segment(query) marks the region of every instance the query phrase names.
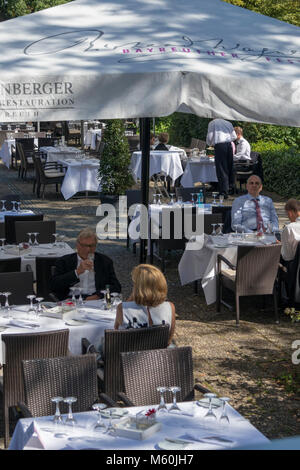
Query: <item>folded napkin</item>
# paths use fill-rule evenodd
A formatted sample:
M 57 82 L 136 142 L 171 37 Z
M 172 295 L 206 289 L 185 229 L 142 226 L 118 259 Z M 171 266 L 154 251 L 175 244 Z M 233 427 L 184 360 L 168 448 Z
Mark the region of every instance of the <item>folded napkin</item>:
M 188 431 L 186 434 L 187 439 L 194 441 L 199 442 L 207 443 L 215 446 L 226 447 L 232 447 L 234 446 L 236 442 L 228 437 L 220 434 L 207 432 L 207 433 L 201 435 L 199 432 Z
M 25 328 L 35 328 L 40 326 L 39 324 L 35 322 L 31 322 L 24 320 L 19 320 L 13 319 L 12 321 L 11 319 L 8 325 L 11 326 L 13 326 Z
M 86 314 L 82 317 L 85 319 L 88 319 L 89 321 L 100 322 L 104 322 L 102 321 L 109 322 L 113 322 L 114 320 L 114 318 L 110 318 L 103 316 L 94 316 L 91 314 Z

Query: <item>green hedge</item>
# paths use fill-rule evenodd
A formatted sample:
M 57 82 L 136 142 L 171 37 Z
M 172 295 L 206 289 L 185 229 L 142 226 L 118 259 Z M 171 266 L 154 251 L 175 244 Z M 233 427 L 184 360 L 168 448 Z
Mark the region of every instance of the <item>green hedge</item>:
M 300 151 L 295 147 L 289 147 L 285 144 L 276 144 L 269 142 L 262 141 L 251 145 L 252 150 L 260 153 L 262 157 L 263 168 L 264 172 L 264 188 L 268 190 L 276 193 L 286 198 L 295 198 L 300 199 Z

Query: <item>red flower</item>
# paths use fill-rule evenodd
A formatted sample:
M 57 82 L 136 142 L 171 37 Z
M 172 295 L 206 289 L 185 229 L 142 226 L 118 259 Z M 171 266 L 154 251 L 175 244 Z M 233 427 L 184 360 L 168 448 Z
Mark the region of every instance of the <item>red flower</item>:
M 155 414 L 156 412 L 157 411 L 153 408 L 151 409 L 149 409 L 145 415 L 146 416 L 148 417 Z

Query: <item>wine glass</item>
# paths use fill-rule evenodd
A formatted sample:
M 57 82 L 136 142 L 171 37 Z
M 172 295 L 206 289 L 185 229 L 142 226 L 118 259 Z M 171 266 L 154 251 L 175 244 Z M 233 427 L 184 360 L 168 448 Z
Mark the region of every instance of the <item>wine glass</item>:
M 41 314 L 42 310 L 41 302 L 45 299 L 42 297 L 36 297 L 36 300 L 38 303 L 36 307 L 36 315 L 39 316 Z
M 79 291 L 78 306 L 83 306 L 84 304 L 83 298 L 82 295 L 83 288 L 79 287 L 76 289 Z
M 235 231 L 234 234 L 233 234 L 235 238 L 238 238 L 239 237 L 238 230 L 238 226 L 239 225 L 236 224 L 232 225 L 232 226 Z
M 97 421 L 94 427 L 94 429 L 100 428 L 104 428 L 106 427 L 101 417 L 101 411 L 105 409 L 107 406 L 106 404 L 102 403 L 97 403 L 92 405 L 92 409 L 96 411 L 97 411 Z
M 194 206 L 195 204 L 194 195 L 197 193 L 191 193 L 191 201 Z
M 65 236 L 63 235 L 59 235 L 60 248 L 61 246 L 62 250 L 65 246 L 65 241 L 64 243 Z
M 221 397 L 220 399 L 222 402 L 222 411 L 221 415 L 219 419 L 221 425 L 225 427 L 228 426 L 230 421 L 228 416 L 227 413 L 227 409 L 226 402 L 227 404 L 230 400 L 230 398 L 226 397 Z
M 52 234 L 55 240 L 53 244 L 53 247 L 56 247 L 57 245 L 57 240 L 58 234 L 56 233 L 54 233 Z
M 11 307 L 10 307 L 8 299 L 9 295 L 11 295 L 11 292 L 3 292 L 2 295 L 4 295 L 6 299 L 5 300 L 4 310 L 6 314 L 7 317 L 10 317 L 10 313 Z
M 159 386 L 161 387 L 157 387 L 157 391 L 160 392 L 161 396 L 160 397 L 160 403 L 157 409 L 157 410 L 159 413 L 163 413 L 167 412 L 167 407 L 165 403 L 164 397 L 164 393 L 169 389 L 167 387 Z
M 16 206 L 16 202 L 18 201 L 11 201 L 12 205 L 12 212 L 17 212 Z
M 36 313 L 36 311 L 33 305 L 33 301 L 36 297 L 36 296 L 32 294 L 33 295 L 29 295 L 25 296 L 30 300 L 30 305 L 28 311 L 28 316 L 30 317 L 31 315 Z
M 173 402 L 170 408 L 169 407 L 169 411 L 178 410 L 176 411 L 181 411 L 177 404 L 176 397 L 176 393 L 181 391 L 181 387 L 175 386 L 173 386 L 168 389 L 172 392 L 173 396 Z
M 159 194 L 157 195 L 158 197 L 158 205 L 161 205 L 162 204 L 161 200 L 161 196 L 163 195 Z
M 220 226 L 220 230 L 218 234 L 220 236 L 224 236 L 222 229 L 223 229 L 224 223 L 219 223 L 218 225 Z
M 16 205 L 17 203 L 17 212 L 20 212 L 21 211 L 20 207 L 21 203 L 20 201 L 17 201 Z
M 111 294 L 112 302 L 112 306 L 113 308 L 117 308 L 117 307 L 122 301 L 122 295 L 119 293 L 114 292 L 112 293 Z
M 3 253 L 6 239 L 4 238 L 2 238 L 0 239 L 1 243 L 1 250 L 0 251 L 2 251 Z
M 76 420 L 73 415 L 72 410 L 72 404 L 76 402 L 78 398 L 74 397 L 65 397 L 63 401 L 68 404 L 69 410 L 68 409 L 68 414 L 66 419 L 65 424 L 69 425 L 73 425 L 72 426 L 76 424 Z
M 177 198 L 177 204 L 180 206 L 182 206 L 183 202 L 182 198 L 183 197 L 179 196 Z
M 217 235 L 216 230 L 216 225 L 219 225 L 215 223 L 213 224 L 211 224 L 213 228 L 211 235 L 214 236 L 216 236 Z
M 216 394 L 212 393 L 205 393 L 204 396 L 205 397 L 209 399 L 209 408 L 207 412 L 204 417 L 208 426 L 213 425 L 216 423 L 217 418 L 215 414 L 212 409 L 212 399 L 216 397 Z
M 223 205 L 224 201 L 224 195 L 219 195 L 219 204 L 222 205 Z
M 72 299 L 71 299 L 75 306 L 77 305 L 76 292 L 78 288 L 73 286 L 74 287 L 70 287 L 70 290 L 72 294 Z
M 273 234 L 273 224 L 272 222 L 268 222 L 267 225 L 267 233 L 269 234 Z
M 156 205 L 157 203 L 157 194 L 153 194 L 153 204 Z
M 27 234 L 29 238 L 28 242 L 30 244 L 28 245 L 33 245 L 32 240 L 32 234 L 33 233 L 29 232 Z
M 61 424 L 63 423 L 61 414 L 59 404 L 61 402 L 64 400 L 63 397 L 55 397 L 51 398 L 51 401 L 56 404 L 56 408 L 55 413 L 53 417 L 53 422 L 56 424 Z
M 109 410 L 109 421 L 106 429 L 106 433 L 109 434 L 113 434 L 115 431 L 115 427 L 112 422 L 112 416 L 113 410 L 111 407 Z
M 39 236 L 39 232 L 33 232 L 33 234 L 35 238 L 33 244 L 34 246 L 38 246 L 39 244 L 38 240 L 37 239 L 38 234 Z
M 171 198 L 170 203 L 170 205 L 174 205 L 174 199 L 175 193 L 170 193 Z
M 212 192 L 213 199 L 212 204 L 215 205 L 217 204 L 216 199 L 216 198 L 218 195 L 218 193 L 216 192 Z
M 6 211 L 6 205 L 5 207 L 6 200 L 1 200 L 2 204 L 1 212 L 2 210 L 2 212 Z

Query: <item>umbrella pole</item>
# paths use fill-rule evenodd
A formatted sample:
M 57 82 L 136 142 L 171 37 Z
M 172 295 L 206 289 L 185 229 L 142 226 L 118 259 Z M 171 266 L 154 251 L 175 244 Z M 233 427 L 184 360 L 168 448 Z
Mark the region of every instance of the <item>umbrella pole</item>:
M 80 123 L 81 123 L 81 148 L 83 151 L 84 147 L 84 122 L 82 119 Z
M 140 145 L 142 162 L 141 171 L 141 201 L 144 206 L 148 208 L 149 196 L 149 177 L 150 155 L 150 118 L 140 118 Z M 146 249 L 147 247 L 147 240 L 141 238 L 140 243 L 140 263 L 146 263 L 147 253 Z M 140 230 L 142 234 L 141 226 Z

